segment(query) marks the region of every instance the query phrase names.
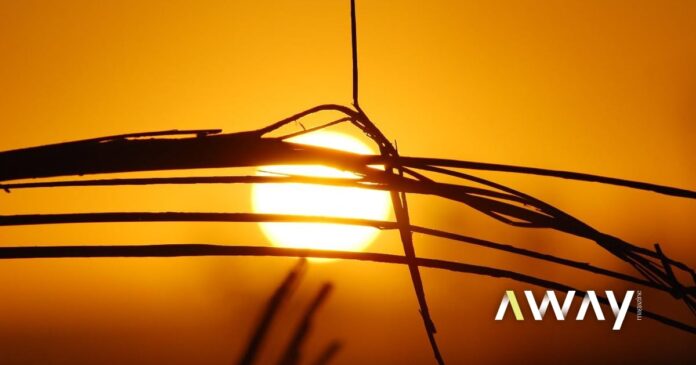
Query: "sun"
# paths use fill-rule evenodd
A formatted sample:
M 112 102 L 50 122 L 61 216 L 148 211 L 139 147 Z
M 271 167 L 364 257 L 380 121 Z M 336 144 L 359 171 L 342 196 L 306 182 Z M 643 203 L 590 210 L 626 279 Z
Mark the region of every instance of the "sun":
M 303 215 L 381 220 L 385 220 L 389 217 L 390 197 L 387 191 L 309 184 L 289 183 L 277 184 L 266 183 L 253 185 L 252 198 L 253 211 L 257 213 Z M 261 230 L 274 246 L 285 247 L 352 251 L 362 251 L 372 242 L 379 232 L 376 228 L 370 227 L 320 223 L 287 223 L 265 222 L 260 224 Z M 328 131 L 317 131 L 301 135 L 288 140 L 290 142 L 336 149 L 359 154 L 370 154 L 375 153 L 369 146 L 356 138 L 346 134 Z M 341 178 L 359 178 L 353 173 L 319 165 L 280 165 L 259 167 L 258 175 L 271 175 L 275 174 Z

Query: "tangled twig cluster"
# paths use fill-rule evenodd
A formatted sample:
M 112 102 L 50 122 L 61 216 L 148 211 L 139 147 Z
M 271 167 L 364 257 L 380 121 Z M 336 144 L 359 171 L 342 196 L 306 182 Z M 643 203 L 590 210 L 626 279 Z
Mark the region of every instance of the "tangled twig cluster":
M 459 262 L 420 258 L 416 256 L 413 238 L 414 233 L 429 235 L 525 256 L 661 290 L 682 301 L 696 315 L 696 274 L 691 267 L 666 255 L 658 244 L 652 249 L 634 245 L 599 230 L 554 206 L 520 191 L 471 174 L 468 170 L 480 170 L 530 174 L 608 184 L 696 200 L 696 191 L 581 173 L 466 161 L 402 156 L 361 108 L 358 101 L 357 44 L 355 8 L 351 0 L 353 60 L 353 106 L 326 104 L 311 108 L 257 130 L 226 134 L 218 130 L 167 131 L 129 134 L 0 152 L 0 187 L 8 192 L 18 189 L 76 186 L 108 186 L 174 184 L 301 183 L 356 187 L 390 191 L 396 221 L 245 213 L 163 212 L 92 213 L 0 216 L 0 226 L 70 223 L 180 221 L 250 222 L 325 222 L 376 227 L 385 230 L 399 230 L 405 256 L 370 253 L 281 248 L 261 246 L 227 246 L 200 244 L 123 246 L 0 247 L 0 259 L 55 257 L 173 256 L 225 255 L 322 257 L 363 260 L 408 265 L 426 331 L 435 357 L 439 363 L 444 363 L 435 338 L 436 329 L 431 318 L 419 268 L 428 267 L 511 279 L 556 290 L 575 290 L 575 295 L 584 296 L 584 292 L 557 282 L 510 271 Z M 529 229 L 548 228 L 592 241 L 611 254 L 632 266 L 637 275 L 621 273 L 565 258 L 477 238 L 415 225 L 410 222 L 407 194 L 424 194 L 455 201 L 508 225 Z M 180 176 L 86 180 L 22 181 L 17 180 L 128 172 L 281 165 L 324 165 L 355 173 L 360 179 L 327 178 L 296 176 Z M 288 142 L 288 138 L 336 125 L 340 123 L 351 123 L 377 144 L 380 154 L 362 155 Z M 307 117 L 340 114 L 317 126 L 277 137 L 269 136 L 285 126 Z M 678 329 L 696 334 L 694 326 L 648 311 L 642 311 L 642 315 Z M 695 281 L 687 284 L 680 281 L 674 271 L 683 271 Z M 440 182 L 435 177 L 444 175 L 456 179 L 455 183 Z M 608 304 L 607 298 L 599 297 L 601 303 Z M 385 169 L 374 169 L 373 165 L 382 165 Z

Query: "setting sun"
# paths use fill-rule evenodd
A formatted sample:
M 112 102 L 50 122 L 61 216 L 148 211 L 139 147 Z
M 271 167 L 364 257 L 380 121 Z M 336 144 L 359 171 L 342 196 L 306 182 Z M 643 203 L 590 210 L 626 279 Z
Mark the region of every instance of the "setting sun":
M 696 121 L 696 0 L 561 1 L 557 0 L 455 1 L 278 0 L 274 1 L 0 0 L 0 318 L 0 365 L 68 364 L 73 365 L 293 365 L 316 364 L 480 365 L 696 364 Z
M 383 220 L 389 217 L 389 194 L 383 191 L 354 188 L 292 183 L 294 184 L 256 184 L 252 189 L 253 210 L 258 213 L 305 215 Z M 365 249 L 379 233 L 376 228 L 368 227 L 319 223 L 260 223 L 261 229 L 273 245 L 284 247 L 359 251 Z M 345 134 L 326 131 L 318 131 L 291 138 L 290 142 L 330 148 L 361 154 L 370 154 L 375 152 L 360 140 Z M 304 165 L 300 166 L 266 166 L 259 169 L 259 174 L 268 175 L 276 174 L 340 178 L 358 178 L 354 173 L 317 165 Z

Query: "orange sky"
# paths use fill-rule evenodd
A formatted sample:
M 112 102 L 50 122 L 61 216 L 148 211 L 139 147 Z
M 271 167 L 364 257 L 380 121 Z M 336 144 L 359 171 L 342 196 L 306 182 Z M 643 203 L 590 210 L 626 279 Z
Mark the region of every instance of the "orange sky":
M 404 155 L 454 158 L 581 171 L 695 189 L 696 3 L 685 1 L 364 1 L 358 1 L 362 106 Z M 113 134 L 168 129 L 223 128 L 227 133 L 257 128 L 320 103 L 350 103 L 349 7 L 347 1 L 4 1 L 0 2 L 0 150 Z M 293 264 L 294 258 L 183 258 L 4 261 L 0 263 L 0 364 L 224 364 L 236 359 L 266 298 Z M 627 321 L 619 334 L 611 331 L 608 322 L 493 322 L 493 317 L 504 290 L 529 288 L 510 281 L 423 269 L 423 276 L 443 353 L 449 363 L 497 364 L 523 359 L 531 363 L 588 362 L 607 350 L 606 359 L 645 363 L 676 361 L 692 354 L 694 337 L 649 321 Z M 335 337 L 346 343 L 334 364 L 431 364 L 431 357 L 406 267 L 356 262 L 311 263 L 307 276 L 274 328 L 276 335 L 264 349 L 266 362 L 276 359 L 301 313 L 323 281 L 333 281 L 336 289 L 320 314 L 307 349 L 312 355 Z M 669 255 L 696 266 L 694 201 L 583 183 L 491 173 L 483 174 L 543 199 L 605 231 L 646 248 L 658 241 Z M 249 211 L 249 186 L 160 186 L 22 191 L 0 195 L 0 214 L 96 211 Z M 0 228 L 2 245 L 184 243 L 267 244 L 259 229 L 253 224 L 150 223 L 12 227 Z M 512 244 L 631 273 L 631 269 L 588 242 L 549 232 L 508 228 L 464 207 L 427 197 L 409 199 L 415 223 Z M 416 235 L 418 254 L 506 268 L 565 282 L 584 289 L 627 289 L 623 284 L 562 267 Z M 666 295 L 645 290 L 644 307 L 695 323 L 685 307 Z M 382 233 L 370 250 L 400 253 L 397 233 Z

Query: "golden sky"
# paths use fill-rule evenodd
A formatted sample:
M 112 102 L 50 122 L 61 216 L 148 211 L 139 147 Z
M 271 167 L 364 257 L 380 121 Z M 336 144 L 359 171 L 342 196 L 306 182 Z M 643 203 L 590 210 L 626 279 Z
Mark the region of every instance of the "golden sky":
M 696 103 L 696 2 L 681 0 L 651 1 L 410 1 L 358 1 L 361 105 L 403 155 L 442 157 L 579 171 L 696 189 Z M 349 1 L 4 1 L 0 2 L 0 150 L 123 133 L 172 129 L 220 128 L 227 132 L 255 129 L 320 103 L 351 103 Z M 0 263 L 0 364 L 224 364 L 238 358 L 263 303 L 296 260 L 283 258 L 182 258 L 4 261 Z M 443 354 L 450 363 L 498 364 L 519 359 L 531 363 L 590 362 L 603 350 L 607 359 L 649 364 L 692 356 L 694 337 L 650 321 L 627 321 L 619 334 L 611 331 L 608 322 L 492 321 L 504 289 L 529 289 L 512 281 L 423 269 L 424 281 Z M 276 335 L 263 347 L 266 362 L 278 356 L 302 311 L 323 281 L 333 281 L 336 289 L 319 315 L 306 351 L 314 355 L 334 337 L 346 344 L 334 364 L 431 364 L 431 356 L 406 267 L 392 265 L 339 261 L 310 264 L 308 275 L 274 327 Z M 696 206 L 693 201 L 585 183 L 490 173 L 481 174 L 546 200 L 598 228 L 646 248 L 658 241 L 669 255 L 696 266 L 694 243 Z M 0 214 L 96 211 L 250 211 L 249 186 L 146 187 L 27 190 L 0 195 Z M 11 227 L 0 228 L 1 245 L 188 243 L 267 244 L 256 224 L 149 223 Z M 629 267 L 589 242 L 550 232 L 510 228 L 463 207 L 428 196 L 409 199 L 415 223 L 517 245 L 630 273 Z M 421 255 L 518 270 L 590 289 L 627 289 L 624 284 L 550 264 L 416 235 L 416 251 Z M 685 306 L 665 294 L 644 290 L 644 307 L 695 323 Z M 381 233 L 371 251 L 401 253 L 397 233 Z

